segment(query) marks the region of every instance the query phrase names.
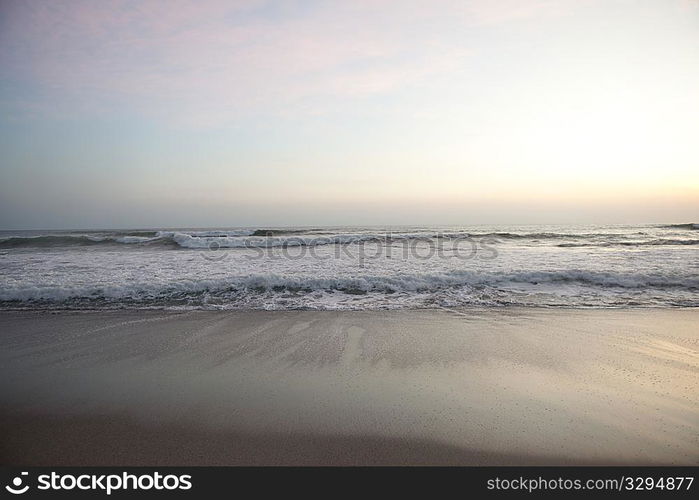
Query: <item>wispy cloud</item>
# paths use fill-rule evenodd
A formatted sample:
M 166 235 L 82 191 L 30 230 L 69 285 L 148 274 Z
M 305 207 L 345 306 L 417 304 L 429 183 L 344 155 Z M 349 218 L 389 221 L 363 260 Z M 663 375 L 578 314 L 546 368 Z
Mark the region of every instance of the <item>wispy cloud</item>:
M 58 113 L 121 109 L 193 124 L 221 123 L 249 110 L 266 111 L 296 105 L 307 98 L 352 99 L 389 92 L 453 70 L 465 63 L 470 53 L 463 34 L 469 27 L 502 23 L 528 16 L 561 14 L 567 3 L 542 0 L 483 2 L 374 1 L 332 2 L 203 1 L 189 0 L 149 1 L 122 0 L 103 2 L 84 0 L 60 1 L 6 0 L 2 8 L 3 28 L 0 37 L 0 60 L 6 89 L 11 84 L 20 88 L 15 105 L 22 110 L 55 109 Z

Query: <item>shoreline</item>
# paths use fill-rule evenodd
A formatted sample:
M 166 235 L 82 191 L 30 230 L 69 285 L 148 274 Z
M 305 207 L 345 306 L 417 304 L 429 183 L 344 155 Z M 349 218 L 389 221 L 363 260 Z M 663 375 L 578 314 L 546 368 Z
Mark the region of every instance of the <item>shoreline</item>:
M 692 308 L 578 309 L 515 307 L 354 311 L 174 311 L 152 310 L 75 311 L 0 311 L 0 384 L 3 464 L 44 465 L 652 465 L 699 465 L 699 354 L 699 310 Z
M 518 305 L 490 305 L 486 306 L 478 305 L 438 306 L 410 307 L 335 309 L 298 308 L 282 309 L 243 308 L 225 309 L 214 308 L 208 309 L 197 306 L 190 308 L 181 308 L 174 306 L 145 307 L 81 308 L 0 308 L 0 316 L 18 314 L 35 315 L 50 315 L 57 316 L 75 314 L 91 314 L 95 315 L 116 313 L 137 314 L 170 314 L 174 315 L 198 313 L 212 314 L 261 313 L 317 313 L 321 314 L 346 313 L 350 314 L 373 313 L 443 312 L 459 315 L 481 315 L 489 312 L 498 313 L 520 313 L 544 311 L 566 313 L 605 311 L 630 312 L 657 311 L 699 311 L 699 306 L 641 305 L 622 306 L 612 305 L 571 306 L 567 305 Z

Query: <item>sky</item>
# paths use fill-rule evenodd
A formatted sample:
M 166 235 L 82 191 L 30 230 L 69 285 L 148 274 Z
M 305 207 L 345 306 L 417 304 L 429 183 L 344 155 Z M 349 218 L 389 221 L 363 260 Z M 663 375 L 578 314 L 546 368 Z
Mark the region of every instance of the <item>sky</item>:
M 350 1 L 88 0 L 0 0 L 0 229 L 257 226 L 387 224 L 587 224 L 699 222 L 699 0 L 354 0 Z

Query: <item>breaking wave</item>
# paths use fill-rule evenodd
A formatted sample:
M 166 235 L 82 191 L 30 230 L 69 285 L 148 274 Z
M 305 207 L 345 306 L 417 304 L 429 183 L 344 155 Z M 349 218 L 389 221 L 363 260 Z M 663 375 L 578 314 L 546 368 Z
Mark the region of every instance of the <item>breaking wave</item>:
M 658 238 L 641 241 L 629 240 L 630 236 L 643 237 L 646 233 L 575 233 L 535 232 L 531 233 L 454 231 L 450 232 L 412 232 L 408 233 L 386 232 L 335 233 L 318 229 L 242 229 L 238 230 L 214 230 L 192 231 L 179 230 L 71 233 L 62 233 L 21 236 L 15 235 L 0 237 L 0 249 L 27 248 L 51 248 L 107 245 L 158 246 L 189 249 L 226 248 L 258 248 L 344 244 L 367 242 L 387 242 L 411 240 L 456 239 L 472 238 L 539 243 L 550 241 L 560 247 L 597 246 L 698 245 L 699 240 Z
M 152 236 L 148 236 L 133 234 L 127 234 L 116 236 L 104 236 L 81 234 L 83 235 L 46 235 L 22 237 L 16 236 L 8 237 L 0 239 L 0 248 L 10 248 L 33 247 L 41 248 L 52 247 L 91 246 L 105 244 L 129 244 L 148 243 L 161 239 L 155 232 Z
M 588 243 L 562 243 L 555 245 L 559 247 L 602 247 L 625 246 L 633 247 L 640 246 L 653 246 L 676 245 L 699 245 L 699 239 L 653 239 L 655 240 L 641 241 L 624 241 L 610 242 Z
M 112 301 L 131 305 L 146 304 L 166 307 L 175 304 L 201 305 L 212 302 L 229 306 L 248 305 L 249 296 L 263 293 L 280 296 L 311 295 L 318 292 L 354 295 L 431 294 L 442 291 L 459 291 L 461 303 L 468 304 L 471 298 L 482 297 L 482 291 L 504 292 L 514 285 L 525 285 L 531 288 L 540 285 L 558 287 L 579 286 L 600 290 L 664 290 L 699 291 L 699 277 L 629 273 L 594 272 L 582 270 L 479 273 L 471 271 L 455 271 L 451 273 L 380 276 L 372 275 L 340 278 L 298 277 L 266 274 L 232 277 L 222 279 L 157 283 L 147 282 L 116 286 L 103 286 L 59 287 L 55 286 L 27 287 L 9 287 L 0 291 L 0 303 L 5 307 L 36 303 L 61 304 L 81 302 L 99 304 Z
M 671 229 L 678 229 L 695 230 L 699 230 L 699 224 L 695 223 L 686 223 L 682 224 L 674 224 L 659 226 L 659 227 Z

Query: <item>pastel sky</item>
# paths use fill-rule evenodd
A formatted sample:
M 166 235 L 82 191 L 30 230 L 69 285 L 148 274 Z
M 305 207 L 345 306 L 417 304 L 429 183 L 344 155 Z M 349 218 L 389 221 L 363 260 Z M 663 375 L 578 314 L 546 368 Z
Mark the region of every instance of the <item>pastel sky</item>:
M 0 0 L 0 228 L 68 228 L 375 224 L 586 223 L 699 222 L 699 0 L 361 0 L 335 1 L 103 0 Z

